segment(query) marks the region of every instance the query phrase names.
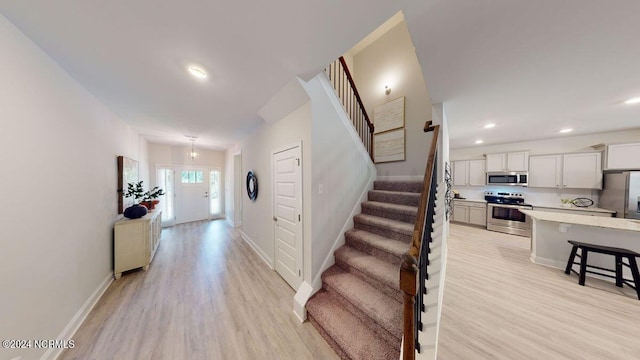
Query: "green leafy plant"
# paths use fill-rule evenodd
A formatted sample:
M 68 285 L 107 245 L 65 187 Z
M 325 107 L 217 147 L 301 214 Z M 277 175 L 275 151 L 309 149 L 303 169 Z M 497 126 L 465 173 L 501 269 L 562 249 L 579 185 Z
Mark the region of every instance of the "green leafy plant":
M 566 198 L 562 198 L 561 201 L 561 203 L 567 205 L 567 204 L 571 204 L 572 203 L 572 199 Z
M 145 193 L 143 187 L 143 181 L 139 181 L 138 183 L 128 183 L 126 192 L 124 192 L 124 197 L 129 198 L 127 197 L 132 197 L 134 198 L 134 202 L 137 203 L 139 199 L 143 198 Z
M 145 192 L 144 190 L 143 181 L 140 181 L 136 183 L 128 183 L 127 189 L 124 193 L 124 197 L 133 197 L 136 203 L 143 202 L 152 201 L 165 194 L 163 190 L 157 186 L 150 190 Z
M 160 196 L 165 195 L 164 191 L 160 188 L 156 186 L 157 187 L 155 187 L 149 191 L 145 192 L 143 195 L 142 201 L 151 201 L 158 198 Z

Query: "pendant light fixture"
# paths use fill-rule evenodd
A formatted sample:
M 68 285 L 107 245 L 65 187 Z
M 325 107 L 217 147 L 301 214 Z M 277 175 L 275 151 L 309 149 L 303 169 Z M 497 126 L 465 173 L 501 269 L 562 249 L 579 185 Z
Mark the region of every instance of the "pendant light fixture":
M 198 157 L 198 153 L 196 152 L 195 151 L 194 144 L 197 138 L 198 137 L 192 136 L 186 136 L 190 139 L 191 145 L 191 150 L 189 153 L 189 158 L 190 156 L 191 160 L 194 160 L 197 155 Z

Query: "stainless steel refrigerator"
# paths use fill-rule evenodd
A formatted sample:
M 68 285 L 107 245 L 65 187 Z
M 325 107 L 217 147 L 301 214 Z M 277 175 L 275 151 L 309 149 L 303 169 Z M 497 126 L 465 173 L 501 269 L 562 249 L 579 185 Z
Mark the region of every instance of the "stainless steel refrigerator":
M 623 171 L 621 172 L 608 172 L 604 174 L 603 190 L 600 198 L 599 207 L 616 211 L 616 217 L 635 219 L 640 219 L 640 171 Z

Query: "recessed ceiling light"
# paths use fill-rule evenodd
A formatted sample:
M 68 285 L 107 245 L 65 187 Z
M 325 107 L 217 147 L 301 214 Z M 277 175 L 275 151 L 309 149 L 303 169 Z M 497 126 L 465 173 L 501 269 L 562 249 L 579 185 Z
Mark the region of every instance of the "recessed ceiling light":
M 490 123 L 485 125 L 484 126 L 485 129 L 489 129 L 494 127 L 497 125 L 494 123 Z
M 559 133 L 568 133 L 574 130 L 570 128 L 566 128 L 561 130 L 560 129 Z
M 192 76 L 193 76 L 200 79 L 204 79 L 208 76 L 206 71 L 200 67 L 199 66 L 191 65 L 187 68 L 189 72 Z
M 479 139 L 475 141 L 475 144 L 482 144 L 483 142 L 483 140 Z
M 640 97 L 635 97 L 637 98 L 632 98 L 628 100 L 627 100 L 623 103 L 628 104 L 635 104 L 640 103 Z

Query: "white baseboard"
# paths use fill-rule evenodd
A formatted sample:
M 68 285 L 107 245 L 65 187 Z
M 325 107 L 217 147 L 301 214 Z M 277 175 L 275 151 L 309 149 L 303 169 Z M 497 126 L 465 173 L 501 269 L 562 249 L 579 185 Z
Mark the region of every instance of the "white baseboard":
M 533 254 L 531 254 L 530 259 L 532 262 L 536 264 L 554 268 L 564 270 L 566 266 L 566 262 L 563 262 L 551 259 L 545 258 L 540 257 Z
M 407 175 L 405 176 L 377 176 L 377 180 L 382 181 L 423 181 L 424 179 L 424 175 Z
M 75 315 L 73 317 L 67 325 L 57 337 L 56 340 L 71 340 L 78 329 L 107 289 L 113 280 L 113 274 L 111 271 L 107 276 L 85 302 Z M 41 358 L 41 360 L 56 359 L 62 354 L 63 348 L 49 348 Z
M 307 302 L 314 292 L 312 287 L 308 282 L 303 282 L 296 293 L 294 297 L 294 315 L 298 318 L 301 323 L 305 321 L 307 313 L 306 312 L 306 304 Z
M 273 270 L 275 268 L 274 264 L 273 259 L 266 254 L 263 250 L 259 248 L 253 240 L 241 230 L 239 230 L 241 236 L 258 255 L 269 267 L 269 268 Z
M 233 221 L 230 217 L 226 216 L 225 215 L 225 219 L 227 222 L 231 227 L 235 227 L 235 225 Z

